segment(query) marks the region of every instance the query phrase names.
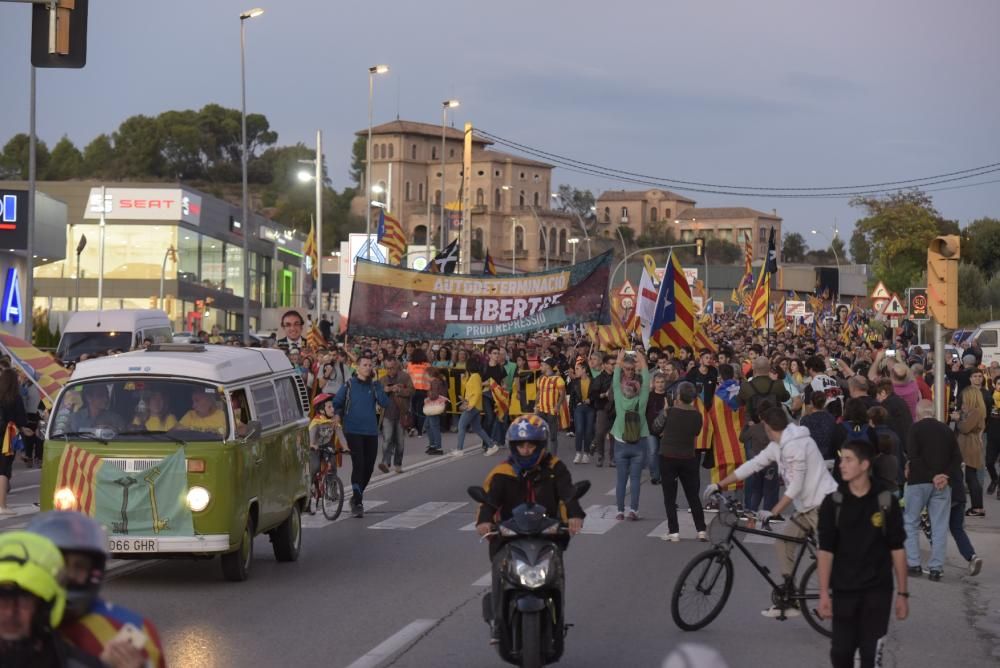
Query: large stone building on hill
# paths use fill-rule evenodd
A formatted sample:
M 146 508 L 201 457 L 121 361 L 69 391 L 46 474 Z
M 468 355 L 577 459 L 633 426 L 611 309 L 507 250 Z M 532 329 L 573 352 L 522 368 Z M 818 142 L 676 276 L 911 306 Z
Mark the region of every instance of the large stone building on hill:
M 553 165 L 490 149 L 490 141 L 477 137 L 473 141 L 471 232 L 473 259 L 480 259 L 487 249 L 504 274 L 514 261 L 517 272 L 545 269 L 546 257 L 551 268 L 570 264 L 572 254 L 571 238 L 586 236 L 575 216 L 550 209 Z M 410 121 L 397 120 L 373 127 L 371 181 L 383 191 L 371 198 L 387 203 L 400 222 L 410 244 L 420 246 L 429 243 L 440 248 L 441 208 L 458 210 L 461 199 L 464 139 L 462 131 L 447 127 L 444 150 L 444 193 L 441 188 L 442 126 Z M 449 241 L 458 233 L 460 217 L 457 212 L 451 217 L 446 210 L 444 219 Z M 353 212 L 364 217 L 367 200 L 359 195 L 352 204 Z M 586 258 L 587 245 L 581 242 L 579 252 Z M 357 136 L 367 136 L 368 129 L 357 131 Z

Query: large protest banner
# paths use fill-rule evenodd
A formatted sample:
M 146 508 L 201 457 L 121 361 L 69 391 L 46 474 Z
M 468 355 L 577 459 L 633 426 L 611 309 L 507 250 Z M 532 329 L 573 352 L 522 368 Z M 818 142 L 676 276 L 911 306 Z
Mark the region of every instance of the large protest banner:
M 497 337 L 587 322 L 609 323 L 610 304 L 607 298 L 611 253 L 606 253 L 563 269 L 509 276 L 442 275 L 416 271 L 363 260 L 358 260 L 352 293 L 347 334 L 404 339 L 472 339 Z

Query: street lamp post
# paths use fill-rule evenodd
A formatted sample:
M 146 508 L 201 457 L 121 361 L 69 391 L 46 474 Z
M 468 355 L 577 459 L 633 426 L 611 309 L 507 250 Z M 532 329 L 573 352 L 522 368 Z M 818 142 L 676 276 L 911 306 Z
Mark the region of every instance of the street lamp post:
M 441 187 L 440 214 L 440 221 L 441 249 L 447 247 L 447 233 L 445 223 L 445 188 L 446 182 L 445 175 L 446 161 L 445 157 L 446 143 L 446 131 L 447 113 L 449 109 L 458 107 L 460 103 L 457 99 L 443 100 L 442 107 L 441 159 Z
M 369 67 L 368 121 L 369 119 L 366 151 L 367 155 L 366 164 L 365 189 L 365 196 L 366 200 L 370 198 L 371 190 L 371 166 L 373 153 L 372 144 L 373 106 L 374 75 L 389 72 L 389 67 L 383 64 Z M 366 209 L 366 259 L 370 260 L 371 254 L 371 245 L 370 241 L 371 233 L 371 208 L 369 205 Z
M 316 266 L 317 275 L 315 285 L 316 294 L 315 315 L 314 322 L 318 325 L 322 317 L 322 259 L 323 255 L 322 228 L 323 223 L 322 210 L 322 142 L 321 130 L 317 130 L 316 149 L 316 155 L 315 160 L 299 160 L 300 163 L 311 164 L 315 165 L 314 175 L 304 171 L 299 172 L 299 180 L 305 181 L 315 180 L 315 190 L 316 208 L 315 219 Z
M 579 238 L 575 237 L 571 237 L 566 241 L 571 245 L 572 251 L 572 264 L 575 265 L 576 263 L 576 247 L 580 240 Z
M 248 183 L 247 168 L 248 162 L 246 96 L 245 52 L 245 24 L 248 19 L 254 18 L 263 14 L 264 10 L 260 8 L 254 8 L 240 14 L 240 53 L 241 75 L 241 156 L 242 178 L 241 203 L 241 230 L 243 237 L 243 332 L 244 345 L 250 346 L 249 328 L 250 310 L 249 301 L 250 285 L 249 256 L 249 237 L 250 229 L 248 207 Z
M 578 220 L 581 230 L 584 235 L 584 240 L 586 241 L 588 253 L 588 259 L 592 259 L 591 241 L 587 227 L 580 213 L 574 208 L 566 206 L 567 204 L 564 198 L 558 193 L 551 193 L 552 198 L 563 202 L 564 206 L 572 210 Z
M 165 279 L 166 265 L 169 258 L 176 263 L 176 250 L 171 244 L 165 252 L 161 268 L 161 273 L 159 289 L 159 299 L 158 303 L 161 310 L 165 310 Z

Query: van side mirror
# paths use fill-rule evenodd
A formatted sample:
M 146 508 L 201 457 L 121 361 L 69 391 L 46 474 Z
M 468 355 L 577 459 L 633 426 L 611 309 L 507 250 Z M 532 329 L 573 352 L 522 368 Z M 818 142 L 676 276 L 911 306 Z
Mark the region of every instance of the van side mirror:
M 262 426 L 260 420 L 252 420 L 247 425 L 248 429 L 242 439 L 245 443 L 258 438 L 262 431 Z

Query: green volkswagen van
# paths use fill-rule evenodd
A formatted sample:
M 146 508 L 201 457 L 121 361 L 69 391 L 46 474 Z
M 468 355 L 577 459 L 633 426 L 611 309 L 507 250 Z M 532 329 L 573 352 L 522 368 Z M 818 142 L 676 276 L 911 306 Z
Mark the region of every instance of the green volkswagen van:
M 252 561 L 254 535 L 267 533 L 278 561 L 296 561 L 301 547 L 301 514 L 308 497 L 308 396 L 302 379 L 280 350 L 185 344 L 155 344 L 148 349 L 81 362 L 54 403 L 46 436 L 41 491 L 41 509 L 78 509 L 95 517 L 108 528 L 110 553 L 117 558 L 209 557 L 220 554 L 224 577 L 238 582 L 247 579 Z

